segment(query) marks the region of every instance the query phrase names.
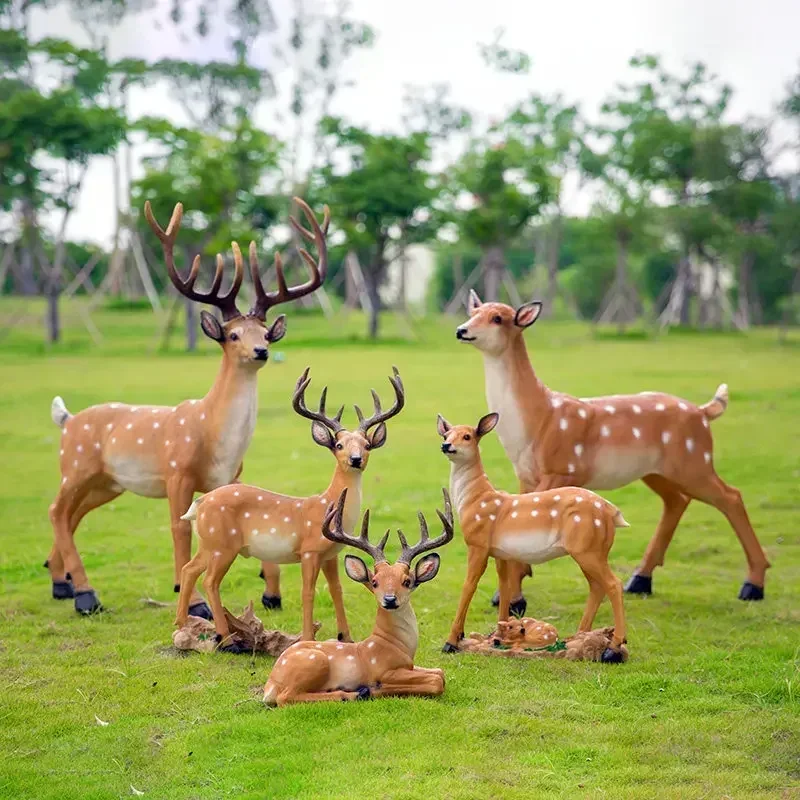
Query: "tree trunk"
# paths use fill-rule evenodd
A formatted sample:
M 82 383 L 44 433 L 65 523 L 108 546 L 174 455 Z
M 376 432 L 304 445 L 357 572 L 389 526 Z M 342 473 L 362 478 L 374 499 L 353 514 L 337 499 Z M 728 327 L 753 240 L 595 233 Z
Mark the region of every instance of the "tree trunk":
M 37 228 L 36 211 L 31 200 L 24 198 L 22 208 L 23 229 L 19 266 L 15 273 L 17 280 L 17 291 L 24 296 L 32 296 L 37 294 L 37 284 L 34 267 L 34 258 L 35 242 L 37 235 Z
M 187 351 L 192 352 L 196 351 L 197 347 L 197 329 L 198 325 L 197 318 L 197 304 L 193 301 L 185 298 L 186 318 L 186 345 Z
M 740 326 L 746 329 L 750 327 L 752 322 L 751 318 L 752 302 L 750 295 L 752 286 L 752 270 L 755 258 L 752 251 L 746 251 L 740 265 L 737 296 L 738 294 L 738 302 L 737 315 Z
M 628 242 L 626 236 L 619 232 L 616 237 L 617 245 L 616 277 L 617 291 L 623 293 L 624 296 L 623 303 L 627 303 L 627 290 L 628 286 L 627 275 L 627 250 Z M 627 307 L 622 307 L 618 314 L 618 334 L 623 334 L 625 330 L 627 319 Z
M 52 344 L 57 343 L 60 339 L 60 328 L 59 307 L 58 303 L 59 297 L 59 290 L 51 285 L 48 289 L 47 296 L 47 329 L 48 341 Z
M 381 301 L 379 293 L 379 289 L 385 270 L 385 250 L 386 242 L 385 238 L 379 238 L 376 244 L 375 256 L 364 273 L 365 287 L 369 301 L 368 328 L 368 337 L 373 340 L 378 339 L 379 327 L 379 317 L 381 309 Z
M 560 254 L 562 235 L 562 219 L 560 210 L 552 221 L 549 227 L 547 258 L 547 272 L 548 278 L 545 309 L 546 313 L 553 314 L 553 304 L 558 292 L 558 267 Z
M 497 302 L 499 299 L 499 287 L 502 279 L 504 268 L 504 256 L 502 247 L 494 245 L 485 250 L 483 259 L 485 264 L 484 277 L 484 291 L 485 297 L 483 298 L 485 302 Z

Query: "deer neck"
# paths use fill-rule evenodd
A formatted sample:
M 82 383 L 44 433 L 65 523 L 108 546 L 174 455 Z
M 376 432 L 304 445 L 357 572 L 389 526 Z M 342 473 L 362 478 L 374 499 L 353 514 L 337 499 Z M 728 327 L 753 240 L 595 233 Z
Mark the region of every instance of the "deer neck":
M 332 480 L 323 495 L 329 502 L 336 502 L 343 490 L 347 488 L 347 494 L 343 516 L 343 525 L 346 533 L 352 533 L 357 526 L 361 503 L 361 493 L 362 471 L 344 469 L 337 463 Z
M 451 462 L 450 487 L 450 494 L 454 505 L 460 517 L 462 510 L 466 505 L 482 495 L 493 492 L 494 490 L 484 471 L 480 455 L 476 459 L 465 463 Z
M 212 432 L 212 455 L 209 470 L 213 483 L 221 485 L 229 482 L 234 478 L 252 438 L 256 422 L 258 403 L 257 378 L 259 370 L 233 363 L 224 353 L 221 366 L 214 383 L 202 403 Z
M 537 377 L 530 361 L 523 336 L 517 336 L 500 355 L 484 353 L 485 385 L 487 404 L 490 412 L 496 412 L 500 415 L 497 427 L 498 437 L 512 463 L 517 462 L 537 436 L 550 411 L 550 394 L 548 389 Z
M 412 664 L 416 653 L 418 641 L 418 629 L 416 616 L 410 601 L 397 610 L 391 611 L 378 607 L 375 625 L 371 636 L 395 647 L 403 656 L 407 656 Z

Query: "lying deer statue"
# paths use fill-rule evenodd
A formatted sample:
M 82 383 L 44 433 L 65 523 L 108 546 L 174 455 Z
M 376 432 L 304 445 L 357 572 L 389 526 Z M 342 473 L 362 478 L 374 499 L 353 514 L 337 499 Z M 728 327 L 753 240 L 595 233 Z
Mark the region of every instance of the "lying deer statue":
M 640 479 L 662 499 L 664 506 L 661 519 L 639 566 L 625 587 L 629 593 L 652 594 L 652 571 L 662 564 L 676 527 L 692 498 L 719 508 L 734 528 L 747 557 L 748 575 L 739 593 L 740 600 L 761 600 L 764 596 L 765 571 L 770 565 L 753 530 L 739 491 L 725 483 L 715 472 L 710 422 L 723 415 L 728 403 L 728 387 L 721 385 L 710 402 L 700 406 L 670 395 L 655 392 L 581 399 L 551 390 L 538 379 L 528 357 L 523 332 L 537 320 L 542 303 L 526 303 L 516 310 L 502 303 L 482 303 L 473 290 L 469 300 L 470 319 L 455 330 L 458 340 L 474 345 L 483 354 L 488 410 L 501 413 L 497 433 L 518 477 L 522 492 L 547 490 L 565 486 L 581 486 L 594 489 L 616 489 Z M 524 566 L 511 565 L 514 596 L 520 599 Z
M 368 537 L 369 511 L 365 512 L 359 539 L 344 533 L 343 514 L 347 490 L 345 488 L 336 505 L 328 508 L 322 528 L 323 535 L 340 547 L 346 545 L 366 552 L 374 560 L 374 572 L 370 571 L 362 559 L 352 555 L 345 556 L 345 571 L 351 579 L 362 584 L 375 596 L 378 606 L 375 625 L 371 636 L 361 642 L 344 644 L 330 641 L 320 643 L 298 642 L 290 647 L 279 657 L 265 685 L 263 698 L 266 705 L 279 706 L 302 702 L 344 701 L 394 695 L 439 696 L 445 689 L 444 672 L 440 669 L 425 669 L 413 666 L 418 639 L 417 621 L 410 602 L 410 595 L 420 584 L 432 580 L 438 573 L 441 559 L 437 553 L 429 553 L 412 565 L 413 558 L 449 543 L 453 536 L 453 515 L 448 493 L 444 491 L 444 513 L 437 510 L 444 533 L 430 541 L 425 517 L 419 513 L 421 538 L 417 545 L 409 547 L 402 531 L 397 531 L 403 550 L 395 565 L 388 564 L 384 551 L 389 535 L 388 530 L 377 546 L 370 543 Z
M 403 384 L 395 367 L 389 380 L 395 392 L 395 401 L 390 409 L 383 411 L 378 396 L 373 390 L 374 414 L 366 419 L 356 405 L 359 428 L 352 432 L 345 430 L 340 421 L 344 407 L 333 418 L 326 415 L 327 386 L 323 389 L 318 412 L 309 410 L 305 403 L 305 392 L 311 381 L 308 367 L 298 380 L 293 397 L 293 407 L 298 414 L 312 421 L 311 430 L 313 440 L 333 453 L 336 464 L 331 482 L 324 492 L 303 498 L 293 497 L 242 484 L 223 486 L 197 499 L 183 516 L 183 520 L 195 520 L 198 543 L 197 553 L 182 571 L 176 625 L 183 628 L 190 612 L 190 599 L 198 578 L 205 571 L 204 587 L 208 596 L 221 649 L 231 652 L 246 652 L 236 641 L 228 641 L 230 632 L 222 607 L 219 590 L 221 582 L 237 556 L 256 557 L 272 564 L 301 563 L 303 585 L 303 640 L 313 640 L 315 633 L 313 621 L 314 595 L 320 568 L 325 575 L 334 605 L 340 641 L 352 641 L 344 608 L 338 570 L 338 553 L 341 548 L 323 535 L 321 530 L 326 508 L 347 488 L 351 497 L 343 511 L 345 528 L 353 530 L 360 510 L 362 475 L 367 466 L 371 451 L 383 446 L 387 437 L 386 422 L 401 411 L 405 402 Z
M 589 583 L 590 593 L 578 631 L 590 631 L 601 601 L 606 594 L 611 602 L 614 618 L 614 635 L 610 646 L 602 655 L 603 662 L 623 662 L 623 655 L 620 651 L 626 632 L 621 583 L 609 566 L 608 557 L 617 527 L 629 527 L 620 510 L 592 492 L 578 488 L 565 488 L 515 495 L 495 490 L 484 473 L 479 446 L 480 440 L 498 425 L 499 414 L 491 413 L 482 418 L 476 427 L 451 425 L 439 415 L 437 429 L 444 440 L 442 451 L 451 462 L 450 489 L 468 550 L 468 570 L 455 619 L 443 652 L 457 652 L 459 642 L 464 636 L 464 626 L 470 603 L 490 557 L 495 559 L 500 586 L 499 621 L 508 620 L 511 592 L 508 565 L 511 560 L 525 564 L 539 564 L 568 554 L 577 562 Z
M 257 416 L 257 374 L 267 361 L 269 345 L 283 338 L 287 325 L 282 314 L 269 327 L 265 323 L 269 309 L 313 292 L 323 283 L 327 269 L 326 235 L 330 216 L 326 206 L 321 227 L 308 205 L 298 198 L 294 198 L 312 226 L 308 231 L 293 218 L 289 219 L 300 235 L 317 245 L 318 263 L 302 248 L 300 254 L 312 272 L 309 282 L 288 289 L 279 252 L 274 253 L 278 292 L 264 291 L 254 242 L 249 246 L 250 269 L 256 295 L 255 304 L 245 316 L 238 309 L 235 301 L 243 280 L 242 256 L 236 243 L 232 243 L 235 273 L 230 291 L 220 295 L 224 264 L 220 255 L 211 289 L 204 293 L 193 288 L 200 268 L 200 256 L 196 256 L 187 280 L 182 279 L 175 266 L 173 252 L 183 213 L 181 204 L 177 204 L 165 232 L 156 221 L 147 202 L 144 216 L 162 243 L 168 273 L 174 286 L 190 300 L 214 306 L 222 312 L 222 322 L 204 310 L 200 315 L 203 332 L 222 346 L 222 362 L 214 384 L 203 399 L 186 401 L 174 407 L 130 405 L 115 402 L 92 406 L 72 416 L 59 396 L 53 399 L 51 417 L 62 430 L 60 451 L 61 485 L 50 510 L 55 541 L 46 565 L 50 571 L 54 599 L 74 598 L 75 610 L 86 615 L 103 609 L 91 586 L 74 541 L 75 528 L 87 513 L 128 491 L 147 497 L 168 497 L 174 550 L 175 592 L 178 588 L 181 572 L 191 555 L 191 525 L 181 518 L 196 491 L 208 491 L 233 481 L 241 473 L 243 456 L 252 438 Z M 210 611 L 197 592 L 191 596 L 192 614 L 210 619 Z

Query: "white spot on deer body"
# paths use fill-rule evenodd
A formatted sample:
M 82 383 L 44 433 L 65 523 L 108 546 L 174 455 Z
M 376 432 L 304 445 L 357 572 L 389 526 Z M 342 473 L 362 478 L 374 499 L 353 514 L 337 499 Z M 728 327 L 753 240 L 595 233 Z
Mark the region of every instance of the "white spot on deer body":
M 635 438 L 638 439 L 641 437 L 641 433 L 640 429 L 633 427 L 632 432 Z
M 537 511 L 539 510 L 532 510 L 531 512 L 531 516 L 533 517 L 537 517 L 539 512 Z
M 640 414 L 642 409 L 639 405 L 633 403 L 632 408 L 632 409 L 635 414 Z
M 568 422 L 565 418 L 561 418 L 559 422 L 559 428 L 563 431 L 567 430 L 568 426 Z
M 237 490 L 235 491 L 234 492 L 234 496 L 238 497 L 239 495 L 239 491 Z
M 126 425 L 126 429 L 128 430 L 132 429 L 132 425 L 133 424 L 129 423 Z
M 336 647 L 337 650 L 340 650 L 344 648 L 344 645 L 340 644 L 337 644 Z
M 329 661 L 332 661 L 334 657 L 333 655 L 328 655 L 327 657 Z
M 688 408 L 686 404 L 682 402 L 680 402 L 679 401 L 678 406 L 681 410 L 687 410 L 687 408 Z
M 490 513 L 489 518 L 492 522 L 493 521 L 496 519 L 495 515 L 491 514 Z
M 602 505 L 600 501 L 596 501 L 595 500 L 594 505 L 597 509 L 601 509 L 602 507 Z
M 691 438 L 687 438 L 685 443 L 687 451 L 692 452 L 694 447 L 694 443 L 692 439 Z
M 600 527 L 601 526 L 601 522 L 599 519 L 595 518 L 594 520 L 594 524 L 596 527 Z
M 61 482 L 62 484 L 63 485 L 67 483 L 67 478 L 65 477 L 63 477 Z
M 561 497 L 561 495 L 560 494 L 556 494 L 553 499 L 557 502 L 560 501 Z
M 185 440 L 187 443 L 191 442 L 191 437 L 186 435 Z
M 662 403 L 657 403 L 655 407 L 656 410 L 659 411 L 664 411 L 665 409 L 665 405 Z
M 95 442 L 94 446 L 96 450 L 100 450 L 101 448 L 101 446 L 99 442 Z
M 73 467 L 77 467 L 78 466 L 78 462 L 79 461 L 75 460 L 73 462 Z
M 289 521 L 290 523 L 290 518 L 288 517 L 284 517 L 284 522 L 288 523 Z
M 271 535 L 276 533 L 276 529 L 277 528 L 273 527 L 270 530 Z
M 374 657 L 370 659 L 370 663 L 374 665 L 377 663 L 376 657 L 375 659 Z
M 568 466 L 568 472 L 569 474 L 573 474 L 575 471 L 575 466 L 573 463 L 569 463 Z
M 209 528 L 209 532 L 213 534 L 215 532 L 215 528 L 213 526 Z
M 311 557 L 311 553 L 308 553 L 308 552 L 303 555 L 304 559 L 308 559 Z
M 563 404 L 563 398 L 553 397 L 551 399 L 551 404 L 553 408 L 560 408 Z
M 702 417 L 702 423 L 705 428 L 709 428 L 709 423 L 707 418 L 704 414 Z
M 511 517 L 513 518 L 516 518 L 518 515 L 516 511 L 514 511 L 511 513 Z
M 198 400 L 196 399 L 192 399 L 189 401 L 191 405 L 193 405 L 197 404 Z
M 540 501 L 540 499 L 538 495 L 536 495 L 535 497 L 534 495 L 533 502 L 535 503 L 539 503 Z
M 153 424 L 153 428 L 156 429 L 157 429 L 161 426 L 160 425 L 158 422 L 154 422 Z
M 88 423 L 83 425 L 83 429 L 86 431 L 89 431 L 91 426 Z
M 301 502 L 297 502 L 296 505 L 297 508 L 300 508 L 301 506 Z
M 576 456 L 580 457 L 582 455 L 583 449 L 583 445 L 579 443 L 574 446 L 574 451 Z
M 557 517 L 558 513 L 559 512 L 555 509 L 552 509 L 550 512 L 550 516 L 553 518 Z
M 480 521 L 481 518 L 479 514 L 475 514 L 475 519 L 476 521 Z
M 111 403 L 110 406 L 111 409 L 116 409 L 121 405 L 118 403 Z
M 347 658 L 349 660 L 355 660 L 355 656 L 353 655 L 348 655 Z
M 670 440 L 671 439 L 671 435 L 669 432 L 665 431 L 666 432 L 663 432 L 661 437 L 662 443 L 666 445 Z
M 579 523 L 581 519 L 580 515 L 576 514 L 573 517 L 574 522 Z
M 499 507 L 502 503 L 503 502 L 499 499 L 495 499 L 495 505 Z
M 263 514 L 263 519 L 269 519 L 269 515 L 266 513 Z
M 320 498 L 320 503 L 322 504 L 326 504 L 326 499 L 324 496 Z
M 107 429 L 110 430 L 112 429 L 113 425 L 113 423 L 108 423 L 106 426 Z
M 480 505 L 480 506 L 482 509 L 486 508 L 486 502 L 482 501 Z
M 180 426 L 185 424 L 185 420 L 186 419 L 182 418 L 179 421 Z
M 519 501 L 518 499 L 514 499 L 512 502 L 512 507 L 516 507 L 518 505 Z
M 610 405 L 606 405 L 605 407 L 604 405 L 604 410 L 610 414 L 614 414 L 616 410 L 614 406 Z
M 367 647 L 370 648 L 374 647 L 374 643 L 375 642 L 371 641 L 367 643 Z
M 711 454 L 710 452 L 706 452 L 705 451 L 704 456 L 705 463 L 710 463 L 711 459 Z
M 601 436 L 606 437 L 610 436 L 610 430 L 608 426 L 604 425 L 601 428 Z
M 116 443 L 116 437 L 112 437 L 111 440 L 112 444 Z
M 311 653 L 310 655 L 309 653 L 309 659 L 311 660 L 315 659 L 316 655 L 315 653 Z
M 244 512 L 244 516 L 245 518 L 249 518 L 250 516 L 250 512 Z M 224 511 L 224 506 L 223 509 Z
M 78 445 L 77 448 L 76 448 L 79 453 L 83 451 L 83 449 L 82 445 Z
M 201 421 L 205 420 L 206 416 L 205 412 L 201 413 L 200 418 Z
M 176 461 L 172 460 L 171 462 L 170 460 L 170 465 L 172 468 L 176 468 L 177 466 L 177 465 Z
M 64 449 L 61 449 L 60 451 L 60 455 L 63 456 L 64 454 Z
M 168 447 L 170 444 L 170 440 L 165 440 L 165 441 L 164 445 Z
M 311 521 L 307 521 L 306 525 L 310 528 L 312 525 Z
M 236 528 L 232 528 L 230 533 L 232 534 L 230 535 L 235 535 L 237 534 L 237 530 Z
M 578 414 L 582 419 L 586 419 L 587 417 L 587 411 L 583 408 L 579 408 L 578 410 Z

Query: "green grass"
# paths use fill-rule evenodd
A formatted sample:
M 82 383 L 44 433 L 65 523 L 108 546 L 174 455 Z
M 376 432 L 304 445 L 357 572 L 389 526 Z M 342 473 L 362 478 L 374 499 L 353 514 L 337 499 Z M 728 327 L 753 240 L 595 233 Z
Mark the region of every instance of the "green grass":
M 71 410 L 102 401 L 171 403 L 206 392 L 219 360 L 211 342 L 197 355 L 148 353 L 155 321 L 145 312 L 102 311 L 94 315 L 105 341 L 95 349 L 75 316 L 68 324 L 63 345 L 47 350 L 32 322 L 0 341 L 0 501 L 4 513 L 0 557 L 0 798 L 117 798 L 143 791 L 148 798 L 770 798 L 800 795 L 800 350 L 776 344 L 775 331 L 707 337 L 693 334 L 651 339 L 592 337 L 581 326 L 540 321 L 526 336 L 539 375 L 553 387 L 580 395 L 660 389 L 704 403 L 723 379 L 731 385 L 731 407 L 714 425 L 716 462 L 724 478 L 741 489 L 758 535 L 772 560 L 765 603 L 736 601 L 746 562 L 733 532 L 719 512 L 695 503 L 689 508 L 648 599 L 626 598 L 631 658 L 626 666 L 504 660 L 441 654 L 465 572 L 465 548 L 459 536 L 442 553 L 441 575 L 413 596 L 421 630 L 417 664 L 446 669 L 447 691 L 437 700 L 395 699 L 266 710 L 257 699 L 272 660 L 224 655 L 179 657 L 170 647 L 174 609 L 144 606 L 142 597 L 174 602 L 171 547 L 166 502 L 127 495 L 87 516 L 76 538 L 91 580 L 110 612 L 92 619 L 78 618 L 69 602 L 51 601 L 48 574 L 41 566 L 52 540 L 46 511 L 58 483 L 58 432 L 49 417 L 50 399 L 59 392 Z M 291 314 L 282 363 L 270 363 L 261 374 L 259 424 L 245 463 L 244 480 L 297 495 L 315 491 L 328 482 L 333 463 L 290 409 L 289 394 L 301 369 L 310 363 L 316 389 L 328 382 L 332 402 L 366 403 L 371 385 L 386 393 L 391 363 L 399 366 L 407 388 L 408 406 L 389 426 L 388 445 L 372 457 L 364 482 L 365 505 L 372 509 L 374 532 L 389 526 L 415 531 L 417 508 L 432 516 L 449 473 L 434 426 L 439 410 L 452 422 L 473 422 L 484 410 L 482 365 L 477 354 L 455 343 L 452 320 L 421 322 L 416 343 L 403 342 L 397 321 L 387 320 L 388 342 L 372 348 L 353 337 L 363 329 L 360 316 L 332 328 L 315 316 Z M 564 636 L 574 631 L 587 596 L 585 580 L 570 559 L 544 564 L 526 584 L 530 614 L 552 621 Z M 661 504 L 641 483 L 609 494 L 633 527 L 618 532 L 612 566 L 623 579 L 634 569 L 657 522 Z M 255 560 L 238 560 L 223 585 L 223 601 L 237 611 L 262 591 Z M 261 615 L 268 626 L 299 630 L 299 569 L 283 569 L 284 612 Z M 366 635 L 374 619 L 374 598 L 345 578 L 345 601 L 355 636 Z M 493 574 L 487 571 L 471 608 L 467 630 L 487 631 L 492 625 Z M 483 445 L 486 468 L 496 485 L 514 490 L 513 474 L 495 438 Z M 325 637 L 335 633 L 332 605 L 321 580 L 315 609 Z M 8 320 L 20 306 L 3 303 L 0 314 Z M 602 604 L 598 624 L 610 622 L 610 606 Z

